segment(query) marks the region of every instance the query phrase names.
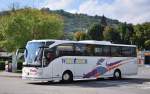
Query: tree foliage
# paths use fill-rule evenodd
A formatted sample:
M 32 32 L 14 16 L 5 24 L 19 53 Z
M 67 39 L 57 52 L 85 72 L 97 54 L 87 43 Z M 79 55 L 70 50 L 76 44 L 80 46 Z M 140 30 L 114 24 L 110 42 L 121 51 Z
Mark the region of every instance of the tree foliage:
M 150 50 L 150 38 L 148 41 L 147 39 L 144 43 L 145 49 Z
M 23 10 L 18 10 L 10 13 L 10 14 L 6 16 L 0 17 L 0 36 L 2 36 L 0 39 L 1 46 L 5 47 L 7 50 L 12 51 L 16 50 L 17 48 L 24 47 L 27 41 L 34 39 L 57 39 L 62 37 L 63 33 L 63 21 L 61 17 L 55 14 L 50 14 L 43 12 L 39 10 L 33 9 L 21 9 Z
M 65 36 L 64 34 L 63 38 L 81 40 L 87 39 L 98 40 L 106 40 L 111 41 L 115 43 L 126 44 L 135 44 L 140 49 L 149 49 L 150 47 L 149 43 L 150 37 L 150 23 L 146 23 L 135 25 L 120 22 L 116 20 L 109 19 L 104 16 L 89 16 L 85 14 L 72 14 L 68 12 L 61 10 L 52 11 L 47 8 L 46 10 L 42 9 L 41 11 L 34 9 L 24 9 L 12 12 L 0 12 L 0 45 L 6 48 L 11 50 L 20 47 L 24 46 L 25 44 L 28 40 L 37 39 L 42 39 L 51 38 L 53 39 L 62 37 L 63 29 L 65 32 Z M 62 17 L 64 21 L 64 30 L 63 28 L 63 24 Z M 62 15 L 61 16 L 61 17 L 57 15 L 56 14 Z M 77 31 L 83 31 L 81 32 L 75 32 Z M 85 31 L 88 29 L 88 32 Z M 98 23 L 96 24 L 93 23 Z
M 84 28 L 87 29 L 90 27 L 91 27 L 92 24 L 97 23 L 101 23 L 105 24 L 106 20 L 107 22 L 107 24 L 111 24 L 115 26 L 119 24 L 117 23 L 121 23 L 117 20 L 109 19 L 108 18 L 104 16 L 100 16 L 96 15 L 94 16 L 90 16 L 86 14 L 77 13 L 73 14 L 65 11 L 63 10 L 51 10 L 48 8 L 43 8 L 40 10 L 45 11 L 49 13 L 56 13 L 60 15 L 64 18 L 64 31 L 66 32 L 70 32 L 83 31 Z
M 115 29 L 109 26 L 105 27 L 103 34 L 104 38 L 104 40 L 110 41 L 114 43 L 120 43 L 120 36 L 118 32 L 116 31 L 115 30 Z
M 101 19 L 101 22 L 100 22 L 103 27 L 106 27 L 107 25 L 107 21 L 105 20 L 107 20 L 105 16 L 103 15 Z
M 141 49 L 149 49 L 150 47 L 149 43 L 150 37 L 150 23 L 142 23 L 144 24 L 139 24 L 134 26 L 134 35 L 133 40 L 136 45 L 138 45 L 138 48 Z
M 119 24 L 117 31 L 119 32 L 121 41 L 120 42 L 120 43 L 125 44 L 133 44 L 133 40 L 132 42 L 134 32 L 134 28 L 132 24 L 128 24 L 125 22 L 126 23 Z
M 101 24 L 95 24 L 92 26 L 91 27 L 88 31 L 88 33 L 89 37 L 93 40 L 103 40 L 103 28 Z
M 81 40 L 85 40 L 89 39 L 89 36 L 84 32 L 76 32 L 74 35 L 75 40 L 80 41 Z

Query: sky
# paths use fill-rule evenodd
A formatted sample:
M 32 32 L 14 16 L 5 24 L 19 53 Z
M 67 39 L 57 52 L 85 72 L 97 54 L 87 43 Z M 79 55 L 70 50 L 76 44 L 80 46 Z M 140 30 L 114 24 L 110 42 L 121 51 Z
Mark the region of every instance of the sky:
M 62 9 L 69 12 L 74 13 L 82 13 L 94 16 L 94 15 L 98 15 L 100 16 L 104 15 L 109 18 L 116 19 L 122 22 L 132 23 L 133 24 L 137 24 L 145 22 L 150 22 L 150 0 L 0 0 L 0 11 L 8 10 L 11 9 L 14 3 L 17 8 L 30 7 L 39 8 L 39 9 L 44 7 L 45 8 L 49 8 L 52 10 L 57 10 Z

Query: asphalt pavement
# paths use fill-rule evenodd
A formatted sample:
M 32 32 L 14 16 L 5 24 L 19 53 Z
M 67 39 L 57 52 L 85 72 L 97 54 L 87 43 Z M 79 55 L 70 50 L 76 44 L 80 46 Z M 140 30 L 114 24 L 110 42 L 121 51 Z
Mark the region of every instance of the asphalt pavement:
M 0 94 L 149 94 L 150 92 L 150 66 L 143 66 L 145 67 L 140 67 L 139 70 L 138 75 L 134 76 L 129 76 L 131 77 L 124 78 L 121 80 L 104 79 L 94 80 L 81 81 L 77 81 L 70 83 L 67 84 L 63 83 L 41 82 L 30 81 L 22 80 L 21 78 L 21 74 L 11 73 L 4 72 L 0 72 Z

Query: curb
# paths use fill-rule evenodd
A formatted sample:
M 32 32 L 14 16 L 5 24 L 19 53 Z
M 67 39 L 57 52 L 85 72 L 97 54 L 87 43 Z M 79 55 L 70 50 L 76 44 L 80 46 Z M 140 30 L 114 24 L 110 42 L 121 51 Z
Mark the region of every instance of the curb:
M 22 78 L 21 74 L 13 73 L 11 73 L 3 71 L 4 72 L 0 72 L 0 77 L 4 77 L 15 78 Z
M 13 78 L 22 78 L 22 76 L 10 76 L 4 75 L 0 75 L 0 77 L 4 77 Z

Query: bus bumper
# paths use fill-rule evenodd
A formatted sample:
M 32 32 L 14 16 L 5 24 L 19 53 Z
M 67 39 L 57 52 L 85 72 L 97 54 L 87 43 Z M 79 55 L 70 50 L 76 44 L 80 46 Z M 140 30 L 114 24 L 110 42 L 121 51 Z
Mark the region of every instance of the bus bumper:
M 22 75 L 22 79 L 25 80 L 38 81 L 52 81 L 52 78 L 44 78 L 32 77 L 23 77 Z

